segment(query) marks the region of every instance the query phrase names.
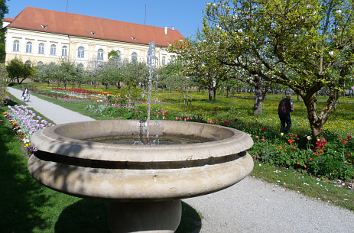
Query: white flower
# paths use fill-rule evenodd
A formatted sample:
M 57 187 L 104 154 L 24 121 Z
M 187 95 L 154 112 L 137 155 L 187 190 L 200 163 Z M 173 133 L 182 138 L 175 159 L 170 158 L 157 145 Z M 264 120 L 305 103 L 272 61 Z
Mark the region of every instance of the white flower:
M 238 32 L 241 33 L 244 31 L 242 29 L 238 29 Z
M 330 51 L 329 54 L 331 56 L 335 55 L 334 54 L 334 51 Z
M 336 11 L 337 14 L 341 14 L 343 12 L 340 10 L 341 9 L 337 10 Z
M 310 136 L 308 136 L 306 137 L 309 142 L 312 138 L 311 136 Z
M 284 136 L 284 133 L 283 132 L 279 135 Z

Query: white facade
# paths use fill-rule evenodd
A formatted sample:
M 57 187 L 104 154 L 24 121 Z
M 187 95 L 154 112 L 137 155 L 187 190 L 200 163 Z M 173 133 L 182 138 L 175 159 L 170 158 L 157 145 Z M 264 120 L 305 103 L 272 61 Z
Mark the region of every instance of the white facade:
M 24 62 L 31 62 L 32 65 L 42 64 L 53 62 L 57 63 L 64 59 L 78 64 L 82 64 L 85 68 L 94 68 L 97 63 L 108 61 L 108 53 L 113 50 L 118 51 L 122 60 L 131 61 L 133 52 L 137 54 L 137 61 L 142 62 L 146 62 L 147 58 L 148 45 L 144 44 L 137 44 L 122 42 L 88 38 L 43 32 L 13 28 L 7 28 L 6 37 L 6 63 L 15 58 L 19 58 Z M 158 47 L 157 45 L 156 50 L 157 62 L 158 66 L 167 65 L 175 56 L 175 54 L 167 52 L 166 48 Z M 45 48 L 42 50 L 42 45 Z

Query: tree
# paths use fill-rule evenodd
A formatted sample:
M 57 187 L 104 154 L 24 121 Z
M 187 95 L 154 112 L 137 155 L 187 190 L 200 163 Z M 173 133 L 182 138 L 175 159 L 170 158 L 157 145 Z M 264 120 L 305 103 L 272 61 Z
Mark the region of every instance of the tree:
M 157 73 L 158 73 L 159 77 L 159 83 L 160 85 L 165 87 L 171 91 L 172 90 L 177 90 L 182 92 L 182 93 L 192 86 L 196 84 L 192 83 L 191 79 L 183 74 L 182 61 L 179 59 L 176 60 L 160 68 Z
M 140 86 L 147 87 L 148 78 L 149 74 L 147 65 L 145 63 L 137 62 L 125 62 L 124 64 L 123 62 L 122 70 L 124 78 L 124 84 L 128 86 L 128 88 L 133 87 Z
M 108 89 L 108 85 L 115 85 L 119 90 L 121 87 L 121 83 L 124 79 L 122 64 L 118 63 L 114 60 L 110 60 L 110 61 L 106 63 L 101 67 L 97 70 L 97 77 Z
M 39 80 L 39 81 L 48 83 L 55 82 L 60 83 L 60 76 L 61 74 L 60 67 L 58 64 L 51 62 L 52 63 L 40 65 L 36 67 L 36 78 L 40 79 Z
M 5 60 L 5 36 L 6 28 L 1 28 L 0 31 L 0 62 L 4 62 Z M 6 0 L 1 0 L 0 3 L 0 22 L 2 26 L 4 16 L 7 12 L 8 14 L 8 9 L 6 5 Z
M 353 10 L 353 2 L 349 0 L 289 0 L 285 1 L 277 0 L 219 0 L 215 3 L 208 4 L 206 10 L 206 19 L 209 27 L 206 37 L 219 43 L 224 52 L 220 59 L 223 64 L 239 68 L 249 75 L 255 75 L 269 81 L 284 85 L 292 89 L 297 95 L 301 96 L 306 107 L 312 134 L 315 138 L 321 133 L 324 125 L 335 108 L 340 94 L 353 75 L 354 53 L 354 35 Z M 327 102 L 322 109 L 317 109 L 317 92 L 327 87 Z
M 111 50 L 108 54 L 108 59 L 110 60 L 114 59 L 113 60 L 118 57 L 118 52 L 114 50 Z
M 19 85 L 20 84 L 26 79 L 32 75 L 34 74 L 34 69 L 29 64 L 25 64 L 20 60 L 16 58 L 12 60 L 11 60 L 7 66 L 6 65 L 6 69 L 8 73 L 9 78 L 12 83 L 16 81 Z
M 0 107 L 4 102 L 4 100 L 6 96 L 6 89 L 8 80 L 7 79 L 8 74 L 7 73 L 5 65 L 2 63 L 0 63 Z
M 227 78 L 228 72 L 231 70 L 227 67 L 222 65 L 218 58 L 218 45 L 212 41 L 207 40 L 204 36 L 204 34 L 198 33 L 198 41 L 192 41 L 186 40 L 177 42 L 169 48 L 170 51 L 178 54 L 179 58 L 182 62 L 182 65 L 185 75 L 191 77 L 199 84 L 201 88 L 206 88 L 208 91 L 208 97 L 209 101 L 216 100 L 216 91 L 221 81 Z
M 83 75 L 84 72 L 83 67 L 80 66 L 68 61 L 62 61 L 59 66 L 59 80 L 62 84 L 63 83 L 65 89 L 67 88 L 67 84 L 72 83 L 72 84 L 81 82 Z

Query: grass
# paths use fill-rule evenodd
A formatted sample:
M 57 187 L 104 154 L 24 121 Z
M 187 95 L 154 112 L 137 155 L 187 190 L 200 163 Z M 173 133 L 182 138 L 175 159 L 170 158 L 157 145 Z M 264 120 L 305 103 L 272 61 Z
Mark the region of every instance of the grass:
M 237 122 L 242 122 L 241 126 L 248 126 L 241 130 L 248 130 L 247 127 L 252 128 L 257 128 L 266 127 L 274 131 L 278 130 L 277 104 L 282 96 L 278 95 L 269 95 L 264 104 L 264 113 L 262 116 L 254 117 L 250 108 L 253 104 L 253 99 L 251 95 L 247 94 L 240 94 L 236 95 L 232 98 L 227 98 L 219 96 L 216 102 L 207 102 L 205 93 L 192 93 L 193 102 L 191 107 L 186 108 L 183 104 L 179 93 L 174 93 L 162 92 L 154 96 L 155 100 L 157 97 L 161 102 L 158 107 L 172 112 L 176 112 L 201 115 L 205 118 L 216 118 L 237 119 Z M 278 184 L 286 188 L 297 191 L 305 195 L 328 202 L 348 209 L 354 211 L 354 192 L 348 189 L 336 186 L 330 181 L 317 178 L 294 170 L 283 168 L 278 168 L 272 165 L 266 164 L 259 165 L 257 164 L 254 169 L 253 176 L 272 183 Z M 325 129 L 343 135 L 353 131 L 354 124 L 354 120 L 349 114 L 353 112 L 352 99 L 348 98 L 342 98 L 335 113 L 332 116 L 326 125 Z M 296 111 L 291 115 L 294 123 L 292 130 L 296 133 L 308 133 L 308 123 L 305 114 L 305 107 L 302 102 L 295 100 L 295 105 Z M 97 119 L 107 119 L 112 117 L 104 116 L 91 112 L 86 109 L 87 102 L 73 103 L 40 95 L 39 97 L 73 110 Z M 323 105 L 325 98 L 319 98 L 319 105 Z
M 332 181 L 325 180 L 311 176 L 306 173 L 301 173 L 295 170 L 291 169 L 276 167 L 272 165 L 263 163 L 256 162 L 252 175 L 257 178 L 261 179 L 267 182 L 273 183 L 288 189 L 296 191 L 310 197 L 339 206 L 354 211 L 354 192 L 346 188 L 335 186 Z
M 191 114 L 200 115 L 205 119 L 212 118 L 231 119 L 241 123 L 242 129 L 246 131 L 250 129 L 265 127 L 276 132 L 278 127 L 277 105 L 282 96 L 280 95 L 268 95 L 263 107 L 264 111 L 262 116 L 254 117 L 251 108 L 254 100 L 252 94 L 237 94 L 230 98 L 218 96 L 216 102 L 208 102 L 206 93 L 200 92 L 189 93 L 192 97 L 193 101 L 191 106 L 185 107 L 180 93 L 172 92 L 160 92 L 154 95 L 153 99 L 157 99 L 161 102 L 156 107 L 166 110 L 175 114 Z M 305 195 L 326 201 L 353 211 L 354 209 L 354 192 L 348 189 L 334 185 L 332 181 L 321 179 L 293 170 L 284 168 L 280 168 L 267 164 L 256 164 L 253 175 L 268 182 L 274 183 L 289 189 L 297 191 Z M 324 129 L 340 135 L 344 135 L 354 132 L 354 118 L 351 116 L 354 111 L 352 98 L 341 97 L 337 109 L 331 116 Z M 304 104 L 294 98 L 295 104 L 295 111 L 292 115 L 293 124 L 292 133 L 308 134 L 308 123 Z M 87 110 L 85 107 L 93 102 L 78 102 L 74 103 L 48 97 L 42 95 L 38 95 L 39 97 L 47 100 L 96 119 L 109 119 L 113 116 L 104 116 Z M 320 97 L 318 103 L 319 106 L 323 106 L 326 98 Z M 117 94 L 118 90 L 107 90 Z M 46 89 L 49 86 L 45 85 Z
M 191 106 L 187 107 L 184 106 L 181 93 L 175 92 L 160 92 L 153 95 L 153 99 L 157 99 L 162 103 L 153 105 L 157 108 L 169 111 L 173 115 L 184 113 L 191 115 L 198 115 L 206 119 L 225 119 L 242 121 L 244 125 L 258 125 L 275 130 L 279 130 L 279 122 L 277 112 L 277 107 L 282 95 L 268 95 L 263 106 L 263 115 L 259 116 L 253 116 L 252 107 L 254 103 L 253 95 L 251 93 L 241 94 L 236 94 L 230 98 L 219 95 L 214 103 L 207 101 L 207 94 L 204 92 L 192 92 L 189 94 L 193 100 Z M 324 126 L 324 130 L 343 135 L 354 132 L 354 118 L 350 113 L 354 112 L 353 98 L 345 97 L 341 97 L 336 110 L 330 117 L 328 121 Z M 306 113 L 306 108 L 302 101 L 298 101 L 294 97 L 295 110 L 292 114 L 292 133 L 309 134 L 309 125 Z M 87 110 L 86 106 L 93 103 L 92 101 L 72 102 L 68 102 L 58 99 L 52 98 L 42 95 L 34 94 L 42 98 L 96 119 L 103 119 L 116 118 L 120 116 L 104 116 Z M 320 96 L 318 102 L 318 107 L 323 107 L 326 99 Z M 49 88 L 47 84 L 40 84 L 38 88 Z M 108 91 L 115 93 L 120 92 L 116 89 L 108 89 Z

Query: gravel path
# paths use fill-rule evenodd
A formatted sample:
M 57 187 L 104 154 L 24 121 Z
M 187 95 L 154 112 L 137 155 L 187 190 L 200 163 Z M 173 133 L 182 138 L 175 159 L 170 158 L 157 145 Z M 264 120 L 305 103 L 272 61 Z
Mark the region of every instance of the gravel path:
M 276 185 L 264 182 L 248 176 L 246 179 L 231 187 L 221 191 L 203 196 L 183 200 L 195 209 L 201 216 L 201 230 L 197 229 L 193 232 L 210 233 L 266 233 L 270 232 L 275 233 L 293 233 L 297 232 L 306 233 L 354 233 L 354 213 L 344 209 L 330 205 L 324 202 L 314 200 L 292 191 L 289 191 Z M 32 95 L 29 105 L 56 123 L 63 123 L 80 121 L 95 120 L 40 99 Z M 20 99 L 22 92 L 15 89 L 8 88 L 9 92 Z
M 45 116 L 52 121 L 57 124 L 61 124 L 66 123 L 84 121 L 90 121 L 94 120 L 94 119 L 75 112 L 49 102 L 41 99 L 35 96 L 31 95 L 30 101 L 26 104 L 29 106 L 33 108 L 38 112 Z M 21 99 L 22 93 L 23 92 L 19 90 L 14 88 L 8 87 L 8 92 L 14 96 L 19 99 Z

